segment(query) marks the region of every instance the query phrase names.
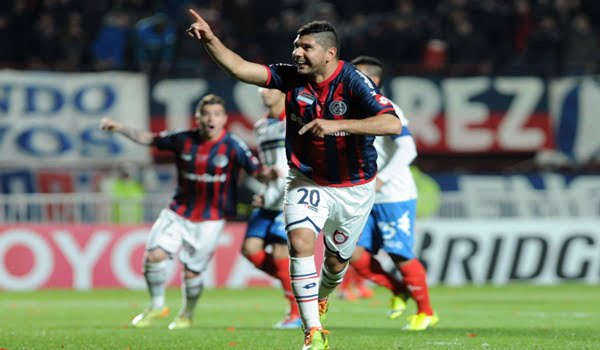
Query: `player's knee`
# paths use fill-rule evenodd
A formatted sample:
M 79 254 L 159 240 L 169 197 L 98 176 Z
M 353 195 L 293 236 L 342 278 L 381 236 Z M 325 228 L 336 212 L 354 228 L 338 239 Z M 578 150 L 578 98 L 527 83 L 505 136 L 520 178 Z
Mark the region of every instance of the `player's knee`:
M 280 259 L 289 258 L 289 249 L 287 245 L 288 244 L 279 243 L 275 243 L 277 244 L 272 244 L 272 254 L 274 259 Z
M 257 253 L 263 250 L 264 248 L 262 241 L 258 242 L 258 239 L 256 239 L 251 238 L 245 240 L 242 245 L 241 251 L 242 255 L 248 258 Z
M 305 257 L 309 256 L 314 255 L 314 249 L 315 235 L 311 230 L 307 229 L 297 229 L 291 231 L 288 233 L 289 247 L 289 252 L 290 256 L 295 257 Z
M 185 268 L 183 273 L 184 279 L 192 279 L 197 277 L 201 275 L 199 274 L 201 273 L 193 271 L 188 269 L 189 268 Z
M 156 248 L 146 252 L 145 260 L 148 262 L 153 263 L 157 263 L 165 260 L 169 257 L 168 256 L 167 252 L 160 248 Z
M 341 259 L 334 255 L 330 255 L 326 253 L 324 260 L 324 264 L 329 272 L 334 274 L 338 274 L 342 272 L 348 265 L 348 261 L 341 260 Z
M 353 265 L 359 261 L 362 255 L 365 251 L 366 250 L 362 247 L 357 246 L 352 255 L 349 262 Z

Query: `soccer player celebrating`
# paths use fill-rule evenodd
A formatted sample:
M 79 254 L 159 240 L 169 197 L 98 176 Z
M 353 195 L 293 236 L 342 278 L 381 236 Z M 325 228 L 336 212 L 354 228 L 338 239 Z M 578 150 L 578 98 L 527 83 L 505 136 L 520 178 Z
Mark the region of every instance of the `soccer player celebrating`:
M 289 309 L 288 316 L 273 326 L 281 329 L 298 328 L 302 326 L 299 310 L 292 291 L 289 269 L 289 258 L 286 233 L 284 228 L 282 208 L 285 179 L 289 169 L 286 158 L 285 147 L 285 94 L 278 90 L 261 88 L 260 92 L 263 103 L 268 109 L 268 115 L 260 120 L 253 126 L 258 146 L 259 158 L 262 164 L 267 166 L 275 171 L 273 179 L 267 182 L 262 192 L 254 196 L 253 201 L 254 209 L 249 219 L 245 239 L 242 246 L 242 254 L 259 269 L 280 280 L 286 297 L 289 302 Z M 271 245 L 272 252 L 268 254 L 265 250 L 266 245 Z
M 102 118 L 100 129 L 119 133 L 138 143 L 173 152 L 178 175 L 178 186 L 169 208 L 162 211 L 152 228 L 146 244 L 146 250 L 144 258 L 144 274 L 151 299 L 151 306 L 132 320 L 133 327 L 145 328 L 157 319 L 166 317 L 170 311 L 165 305 L 166 260 L 171 257 L 179 250 L 179 260 L 184 264 L 183 281 L 183 306 L 173 322 L 167 327 L 172 330 L 190 328 L 196 303 L 203 289 L 202 275 L 214 252 L 225 223 L 224 217 L 234 213 L 237 181 L 241 168 L 250 174 L 254 174 L 259 170 L 258 162 L 243 141 L 224 130 L 227 118 L 223 99 L 213 94 L 203 97 L 196 107 L 195 118 L 199 128 L 188 130 L 167 131 L 156 134 L 146 131 L 135 130 L 109 118 Z
M 374 145 L 378 154 L 377 162 L 378 168 L 375 203 L 350 262 L 359 274 L 391 290 L 393 295 L 388 316 L 392 319 L 398 318 L 406 308 L 406 300 L 409 294 L 417 303 L 417 314 L 409 317 L 409 322 L 403 329 L 417 331 L 424 330 L 438 323 L 438 317 L 434 313 L 430 304 L 425 270 L 422 264 L 416 259 L 412 250 L 414 242 L 414 225 L 416 212 L 417 190 L 409 166 L 417 155 L 416 145 L 407 126 L 408 122 L 399 107 L 394 105 L 397 114 L 401 118 L 403 126 L 401 134 L 376 138 Z M 379 86 L 382 78 L 383 65 L 377 58 L 361 56 L 351 60 L 353 64 Z M 383 270 L 380 264 L 373 256 L 381 248 L 387 252 L 402 275 L 405 287 Z
M 244 82 L 280 90 L 286 93 L 286 149 L 289 169 L 284 197 L 284 219 L 289 242 L 291 285 L 298 304 L 305 331 L 303 350 L 329 349 L 327 332 L 322 328 L 321 320 L 327 312 L 329 294 L 341 283 L 356 244 L 373 204 L 375 195 L 376 153 L 373 143 L 374 135 L 395 135 L 401 132 L 402 125 L 390 102 L 369 79 L 352 65 L 340 60 L 338 37 L 333 27 L 327 21 L 310 22 L 298 30 L 292 53 L 294 64 L 277 64 L 266 66 L 247 61 L 229 49 L 215 36 L 210 27 L 194 10 L 189 10 L 195 21 L 188 30 L 189 35 L 200 40 L 211 57 L 228 73 Z M 319 280 L 314 260 L 315 238 L 322 229 L 326 250 Z

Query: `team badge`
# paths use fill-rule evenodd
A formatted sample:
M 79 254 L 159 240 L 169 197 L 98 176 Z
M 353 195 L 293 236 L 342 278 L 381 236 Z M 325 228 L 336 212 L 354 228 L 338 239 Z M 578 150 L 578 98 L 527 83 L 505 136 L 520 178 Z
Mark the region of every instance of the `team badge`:
M 334 101 L 329 104 L 329 111 L 334 115 L 342 115 L 346 113 L 347 109 L 347 105 L 342 101 Z
M 342 244 L 346 242 L 348 240 L 349 236 L 346 234 L 342 232 L 336 230 L 333 235 L 333 239 L 336 244 Z
M 220 154 L 215 156 L 212 162 L 216 167 L 222 168 L 226 166 L 229 162 L 229 160 L 227 156 Z

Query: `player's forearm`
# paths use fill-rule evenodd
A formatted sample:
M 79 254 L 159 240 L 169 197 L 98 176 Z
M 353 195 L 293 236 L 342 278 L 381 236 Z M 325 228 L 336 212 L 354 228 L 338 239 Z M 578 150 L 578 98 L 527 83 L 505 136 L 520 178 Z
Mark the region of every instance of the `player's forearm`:
M 204 47 L 213 60 L 226 72 L 232 76 L 246 83 L 262 86 L 266 84 L 268 78 L 268 74 L 264 66 L 244 60 L 242 57 L 225 46 L 218 38 L 215 37 L 210 40 L 204 41 Z
M 120 126 L 119 128 L 115 130 L 117 132 L 123 135 L 133 141 L 139 144 L 146 145 L 151 145 L 153 141 L 154 137 L 153 133 L 146 131 L 137 130 L 135 129 L 124 126 Z
M 390 114 L 382 114 L 364 119 L 354 119 L 340 120 L 340 130 L 353 134 L 381 136 L 396 135 L 400 133 L 402 129 L 402 124 L 399 118 Z

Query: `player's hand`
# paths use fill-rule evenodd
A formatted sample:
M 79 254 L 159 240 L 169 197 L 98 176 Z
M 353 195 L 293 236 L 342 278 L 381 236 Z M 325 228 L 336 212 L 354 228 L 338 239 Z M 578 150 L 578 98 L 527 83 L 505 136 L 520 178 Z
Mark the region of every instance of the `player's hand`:
M 384 181 L 383 181 L 378 178 L 376 178 L 375 189 L 376 192 L 379 192 L 380 191 L 382 186 L 384 185 Z
M 195 22 L 191 24 L 187 31 L 188 35 L 194 38 L 204 41 L 208 41 L 215 37 L 210 27 L 206 21 L 193 9 L 188 9 L 190 14 L 195 21 Z
M 252 202 L 252 206 L 259 208 L 262 208 L 264 205 L 264 196 L 263 196 L 259 194 L 255 194 L 253 197 Z
M 257 180 L 263 183 L 267 183 L 268 182 L 276 179 L 281 176 L 282 176 L 281 172 L 277 169 L 273 167 L 262 166 L 259 171 L 255 176 Z
M 337 122 L 332 120 L 319 119 L 315 119 L 310 122 L 302 127 L 299 131 L 299 136 L 309 132 L 318 137 L 323 138 L 325 135 L 335 133 L 339 131 Z
M 110 131 L 115 132 L 113 131 L 118 131 L 122 126 L 122 124 L 110 118 L 105 117 L 101 119 L 99 127 L 101 130 Z

